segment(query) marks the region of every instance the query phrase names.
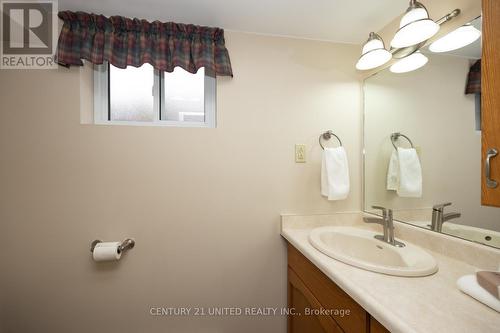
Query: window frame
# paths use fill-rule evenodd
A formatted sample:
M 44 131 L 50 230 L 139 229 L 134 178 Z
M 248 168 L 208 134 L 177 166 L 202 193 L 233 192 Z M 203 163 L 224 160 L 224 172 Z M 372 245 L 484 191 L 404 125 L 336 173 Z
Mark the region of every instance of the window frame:
M 153 106 L 155 113 L 155 118 L 151 121 L 110 120 L 110 91 L 109 87 L 110 71 L 110 64 L 106 62 L 101 65 L 94 65 L 93 74 L 94 72 L 94 124 L 105 125 L 153 126 L 174 127 L 214 128 L 216 128 L 216 79 L 205 74 L 204 79 L 204 122 L 175 121 L 171 120 L 162 120 L 160 115 L 165 114 L 165 102 L 163 84 L 164 86 L 164 73 L 154 69 L 153 100 Z

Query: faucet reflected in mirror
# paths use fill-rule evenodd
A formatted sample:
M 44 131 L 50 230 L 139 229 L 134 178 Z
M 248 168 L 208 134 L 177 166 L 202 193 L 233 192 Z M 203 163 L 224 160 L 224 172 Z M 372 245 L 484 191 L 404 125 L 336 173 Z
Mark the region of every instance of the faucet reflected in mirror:
M 452 203 L 445 203 L 443 204 L 439 204 L 434 206 L 433 205 L 431 230 L 438 232 L 442 232 L 442 227 L 444 222 L 449 221 L 449 220 L 461 217 L 461 214 L 456 212 L 450 213 L 444 213 L 444 208 L 447 206 L 451 206 Z
M 396 74 L 384 69 L 364 80 L 364 208 L 366 212 L 382 216 L 380 222 L 387 223 L 386 232 L 390 235 L 389 213 L 392 209 L 393 220 L 405 222 L 439 232 L 500 248 L 500 208 L 481 206 L 481 193 L 482 171 L 488 176 L 481 162 L 481 79 L 477 69 L 481 64 L 481 38 L 471 44 L 447 52 L 433 53 L 427 45 L 420 50 L 429 60 L 428 64 L 418 70 L 402 74 Z M 413 161 L 419 161 L 420 172 L 414 173 L 416 163 L 406 163 L 409 172 L 403 172 L 403 166 L 395 156 L 400 150 L 414 153 Z M 403 190 L 409 184 L 420 184 L 418 191 L 411 191 L 412 195 L 405 195 Z M 479 32 L 482 27 L 482 17 L 469 22 Z M 387 207 L 381 213 L 373 205 Z M 453 201 L 453 211 L 447 211 Z M 486 120 L 483 116 L 483 126 Z

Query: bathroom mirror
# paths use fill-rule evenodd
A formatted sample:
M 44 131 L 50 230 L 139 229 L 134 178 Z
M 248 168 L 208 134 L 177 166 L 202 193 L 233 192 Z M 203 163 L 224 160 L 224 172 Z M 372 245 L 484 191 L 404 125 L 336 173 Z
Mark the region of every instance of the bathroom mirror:
M 394 219 L 495 247 L 500 247 L 500 208 L 481 206 L 481 187 L 480 76 L 475 71 L 480 66 L 481 50 L 481 37 L 469 45 L 452 51 L 438 53 L 432 52 L 428 45 L 420 51 L 428 60 L 424 67 L 405 73 L 395 73 L 388 68 L 364 80 L 364 199 L 365 211 L 376 214 L 381 213 L 371 208 L 376 205 L 393 209 Z M 481 17 L 465 26 L 481 31 Z

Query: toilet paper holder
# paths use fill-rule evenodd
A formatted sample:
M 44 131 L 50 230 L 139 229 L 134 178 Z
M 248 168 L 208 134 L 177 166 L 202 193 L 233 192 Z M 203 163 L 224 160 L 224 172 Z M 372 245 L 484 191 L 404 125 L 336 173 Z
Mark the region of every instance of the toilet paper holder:
M 132 239 L 128 238 L 121 242 L 121 243 L 118 247 L 118 253 L 121 253 L 126 251 L 127 250 L 132 249 L 135 245 L 135 241 Z M 101 240 L 95 239 L 91 244 L 90 252 L 91 251 L 93 254 L 95 246 L 99 243 L 104 242 Z

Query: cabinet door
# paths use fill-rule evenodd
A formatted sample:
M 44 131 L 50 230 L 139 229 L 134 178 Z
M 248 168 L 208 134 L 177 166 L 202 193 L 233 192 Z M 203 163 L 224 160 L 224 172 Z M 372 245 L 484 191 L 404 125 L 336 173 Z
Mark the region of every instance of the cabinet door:
M 357 333 L 368 332 L 368 316 L 367 312 L 318 268 L 296 249 L 290 244 L 288 244 L 288 252 L 289 280 L 292 281 L 293 276 L 297 276 L 298 283 L 291 283 L 297 285 L 304 285 L 304 289 L 311 295 L 310 299 L 313 305 L 316 305 L 318 309 L 325 309 L 329 310 L 342 309 L 350 311 L 349 315 L 341 316 L 342 315 L 332 316 L 319 316 L 319 319 L 324 320 L 330 319 L 340 327 L 343 332 L 350 333 Z
M 482 172 L 482 204 L 484 205 L 500 207 L 500 55 L 497 50 L 500 50 L 500 0 L 482 0 L 483 20 L 483 28 L 481 72 L 482 81 L 481 85 L 482 103 Z M 489 163 L 487 163 L 487 155 L 490 155 Z M 495 150 L 497 153 L 495 157 Z
M 291 317 L 289 321 L 289 327 L 288 329 L 289 333 L 326 333 L 326 331 L 321 324 L 319 320 L 316 316 L 305 316 L 304 313 L 307 308 L 312 308 L 312 304 L 309 303 L 306 297 L 300 290 L 296 288 L 292 285 L 290 285 L 291 299 L 292 297 L 291 308 L 295 309 L 297 314 Z
M 370 333 L 390 333 L 386 328 L 375 319 L 372 317 L 370 317 Z
M 288 270 L 288 308 L 294 310 L 294 313 L 288 316 L 288 333 L 343 333 L 342 330 L 330 316 L 326 315 L 316 315 L 309 313 L 312 310 L 318 310 L 322 308 L 318 301 L 296 274 L 290 267 Z

